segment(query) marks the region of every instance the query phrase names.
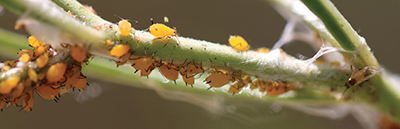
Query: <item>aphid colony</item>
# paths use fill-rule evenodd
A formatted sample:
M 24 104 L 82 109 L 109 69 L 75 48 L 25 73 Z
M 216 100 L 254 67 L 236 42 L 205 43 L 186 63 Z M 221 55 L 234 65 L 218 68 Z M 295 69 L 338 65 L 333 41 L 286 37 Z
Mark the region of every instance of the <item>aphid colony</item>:
M 57 56 L 57 52 L 48 45 L 37 40 L 33 35 L 28 38 L 29 45 L 34 49 L 22 49 L 18 54 L 20 60 L 11 60 L 0 63 L 0 68 L 1 76 L 7 75 L 0 83 L 0 110 L 6 105 L 9 106 L 18 106 L 27 111 L 31 111 L 33 104 L 33 96 L 35 91 L 43 98 L 58 101 L 60 97 L 60 94 L 68 92 L 71 89 L 84 90 L 87 84 L 86 78 L 81 72 L 82 64 L 87 61 L 87 56 L 86 49 L 79 45 L 64 45 L 64 47 L 69 50 L 69 55 L 66 60 L 53 63 L 48 62 L 50 59 Z M 23 100 L 22 105 L 18 105 L 22 99 Z
M 127 62 L 131 62 L 131 66 L 136 69 L 135 73 L 140 72 L 140 76 L 147 76 L 156 68 L 158 68 L 162 75 L 169 80 L 176 82 L 180 73 L 185 84 L 193 86 L 196 77 L 195 76 L 199 74 L 203 74 L 205 71 L 203 67 L 194 61 L 179 63 L 168 62 L 168 61 L 155 60 L 153 56 L 145 56 L 139 57 L 137 56 L 133 57 L 131 51 L 131 46 L 126 44 L 117 44 L 112 47 L 109 54 L 120 59 L 115 61 L 117 65 L 122 65 Z M 218 88 L 228 84 L 231 82 L 233 83 L 230 87 L 229 92 L 233 94 L 239 93 L 242 89 L 250 86 L 250 89 L 258 89 L 262 92 L 267 92 L 267 95 L 272 96 L 276 96 L 280 94 L 284 93 L 290 90 L 295 90 L 299 87 L 283 83 L 267 81 L 261 79 L 257 79 L 254 81 L 248 76 L 243 75 L 238 72 L 229 72 L 221 70 L 213 69 L 208 71 L 211 75 L 208 76 L 204 82 L 210 85 L 210 88 Z M 176 30 L 170 28 L 165 25 L 160 23 L 157 23 L 150 26 L 148 30 L 151 34 L 157 38 L 165 38 L 171 36 L 176 36 Z M 229 38 L 229 42 L 233 48 L 239 51 L 247 51 L 250 47 L 246 41 L 240 36 L 235 35 Z M 269 49 L 265 48 L 261 48 L 256 51 L 263 53 L 268 53 Z M 111 41 L 106 41 L 106 44 L 112 44 Z M 123 31 L 120 26 L 120 31 Z

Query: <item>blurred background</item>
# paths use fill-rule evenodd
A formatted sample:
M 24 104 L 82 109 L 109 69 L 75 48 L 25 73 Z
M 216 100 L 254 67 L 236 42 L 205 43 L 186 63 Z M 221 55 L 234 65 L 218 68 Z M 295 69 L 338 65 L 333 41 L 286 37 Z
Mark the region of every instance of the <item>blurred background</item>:
M 93 79 L 89 75 L 88 80 L 92 87 L 86 91 L 65 94 L 58 103 L 35 96 L 35 103 L 32 112 L 26 113 L 17 107 L 5 108 L 0 115 L 0 127 L 6 129 L 39 128 L 43 129 L 50 128 L 64 129 L 79 128 L 141 128 L 145 129 L 166 128 L 189 128 L 193 129 L 216 128 L 227 128 L 231 129 L 252 128 L 350 128 L 364 128 L 353 116 L 349 115 L 341 119 L 332 119 L 310 115 L 284 106 L 278 106 L 273 103 L 267 103 L 239 101 L 226 102 L 236 107 L 237 111 L 227 115 L 216 115 L 209 112 L 200 107 L 183 102 L 172 101 L 161 98 L 152 90 L 134 88 L 122 86 Z M 229 36 L 235 34 L 243 36 L 253 48 L 262 47 L 271 47 L 279 38 L 286 22 L 267 2 L 259 0 L 203 0 L 199 1 L 189 0 L 134 0 L 130 1 L 120 0 L 107 1 L 103 0 L 79 0 L 81 3 L 91 5 L 101 17 L 115 23 L 119 21 L 121 17 L 125 19 L 136 20 L 137 24 L 132 22 L 136 29 L 143 30 L 151 25 L 149 18 L 153 18 L 155 22 L 162 22 L 165 15 L 170 19 L 168 25 L 177 27 L 178 33 L 182 36 L 205 40 L 213 42 L 227 44 Z M 400 46 L 397 39 L 400 20 L 400 2 L 393 0 L 382 1 L 366 0 L 354 0 L 350 1 L 332 0 L 338 8 L 357 31 L 366 38 L 375 55 L 383 66 L 396 73 L 400 73 L 400 63 L 397 59 L 400 55 L 399 50 Z M 316 52 L 305 44 L 298 43 L 287 45 L 282 48 L 292 55 L 300 54 L 310 57 Z M 0 14 L 0 27 L 13 31 L 15 21 L 18 16 L 7 10 Z M 15 32 L 28 35 L 23 29 Z M 6 60 L 3 56 L 0 60 Z

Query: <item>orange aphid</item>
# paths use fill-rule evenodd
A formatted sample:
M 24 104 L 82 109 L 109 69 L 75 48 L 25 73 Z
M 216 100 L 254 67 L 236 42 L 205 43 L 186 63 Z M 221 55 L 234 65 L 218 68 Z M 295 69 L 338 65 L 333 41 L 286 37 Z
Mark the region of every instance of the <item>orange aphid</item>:
M 43 98 L 51 100 L 55 100 L 59 98 L 60 95 L 59 90 L 59 89 L 51 87 L 53 86 L 43 84 L 42 85 L 35 87 L 37 93 Z
M 169 27 L 165 25 L 160 23 L 155 23 L 157 24 L 153 24 L 149 27 L 148 31 L 151 32 L 149 33 L 156 37 L 160 38 L 172 36 L 176 36 L 176 30 Z
M 230 44 L 235 50 L 244 51 L 248 50 L 250 47 L 247 42 L 244 38 L 238 35 L 231 35 L 229 39 L 229 42 Z
M 131 46 L 126 44 L 119 44 L 117 45 L 116 45 L 111 49 L 110 54 L 111 55 L 115 57 L 119 57 L 118 58 L 129 52 L 129 51 L 131 48 Z
M 36 39 L 36 37 L 32 36 L 31 35 L 28 39 L 29 44 L 34 48 L 37 48 L 44 45 L 44 43 Z
M 288 84 L 286 84 L 279 83 L 275 85 L 268 90 L 267 93 L 268 96 L 275 96 L 285 93 L 290 90 L 297 90 L 298 88 L 297 86 L 293 86 Z
M 5 65 L 10 67 L 11 68 L 15 67 L 18 61 L 19 60 L 9 60 L 4 62 Z
M 106 40 L 105 43 L 107 45 L 111 45 L 112 43 L 112 41 L 110 40 Z
M 70 54 L 74 60 L 76 60 L 78 62 L 82 62 L 86 59 L 87 55 L 86 49 L 81 46 L 76 44 L 76 45 L 73 46 L 70 50 Z
M 227 84 L 231 81 L 234 81 L 235 79 L 232 74 L 228 73 L 224 71 L 214 71 L 216 72 L 212 72 L 212 74 L 206 78 L 205 82 L 211 86 L 212 87 L 221 87 Z
M 14 76 L 16 77 L 12 77 L 8 78 L 0 83 L 0 94 L 7 94 L 11 92 L 11 90 L 15 88 L 19 82 L 20 81 L 20 77 L 18 76 Z
M 136 69 L 136 71 L 141 70 L 145 70 L 149 68 L 153 63 L 155 63 L 154 59 L 152 58 L 154 57 L 141 57 L 141 58 L 134 60 L 132 64 L 132 67 Z
M 38 80 L 38 76 L 36 72 L 34 72 L 36 71 L 31 68 L 30 69 L 29 67 L 28 72 L 29 79 L 33 81 L 33 82 L 37 82 Z
M 77 83 L 79 78 L 80 78 L 81 74 L 80 69 L 81 71 L 81 66 L 78 66 L 74 67 L 72 69 L 68 70 L 67 71 L 65 74 L 65 76 L 67 79 L 65 83 L 64 82 L 66 90 L 68 90 L 74 88 L 75 88 L 76 84 Z
M 27 53 L 24 54 L 23 53 L 21 57 L 20 57 L 22 61 L 26 63 L 27 62 L 30 60 L 30 55 Z
M 4 100 L 0 99 L 0 110 L 2 111 L 6 103 Z
M 139 72 L 141 72 L 140 75 L 141 76 L 148 76 L 152 71 L 153 70 L 156 68 L 156 64 L 155 63 L 151 64 L 147 69 L 143 69 Z
M 36 59 L 36 64 L 38 68 L 42 68 L 47 65 L 49 58 L 47 54 L 44 54 L 40 56 Z
M 18 83 L 18 85 L 12 90 L 11 95 L 12 93 L 12 97 L 11 101 L 10 101 L 12 105 L 17 105 L 20 101 L 22 97 L 23 92 L 24 94 L 24 88 L 25 90 L 24 84 L 27 84 L 25 83 Z M 29 83 L 32 81 L 27 81 L 27 83 Z
M 46 77 L 48 83 L 53 83 L 58 81 L 62 79 L 66 70 L 67 66 L 67 64 L 63 63 L 59 63 L 55 64 L 51 66 L 50 67 L 47 72 Z
M 120 60 L 115 60 L 115 61 L 117 65 L 118 66 L 123 65 L 130 59 L 131 55 L 131 53 L 128 53 L 124 54 L 121 58 L 120 56 Z
M 31 111 L 32 111 L 33 103 L 34 105 L 33 96 L 33 89 L 29 90 L 29 91 L 25 93 L 23 101 L 23 108 L 26 112 Z
M 231 86 L 228 92 L 235 94 L 235 93 L 239 93 L 244 87 L 249 86 L 247 85 L 251 82 L 251 78 L 248 76 L 244 76 L 243 78 Z
M 185 70 L 183 69 L 181 69 L 180 72 L 181 75 L 183 80 L 184 80 L 184 81 L 186 85 L 190 84 L 188 85 L 193 85 L 194 83 L 194 79 L 195 81 L 194 77 L 195 76 L 189 73 L 190 72 L 185 72 Z
M 84 90 L 85 89 L 87 85 L 87 81 L 85 77 L 81 75 L 80 75 L 76 81 L 75 84 L 75 88 L 77 88 L 79 90 Z
M 175 66 L 171 63 L 165 62 L 162 64 L 161 65 L 158 69 L 160 70 L 160 71 L 167 79 L 175 81 L 177 78 L 178 80 L 178 71 L 177 71 Z
M 132 31 L 132 26 L 130 22 L 126 20 L 122 20 L 118 22 L 118 26 L 122 36 L 128 36 Z

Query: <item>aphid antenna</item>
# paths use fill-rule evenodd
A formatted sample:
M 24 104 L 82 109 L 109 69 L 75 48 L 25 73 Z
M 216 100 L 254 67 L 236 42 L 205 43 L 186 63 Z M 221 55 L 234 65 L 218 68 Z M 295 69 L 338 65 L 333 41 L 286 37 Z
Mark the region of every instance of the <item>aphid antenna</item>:
M 345 94 L 345 92 L 351 87 L 347 87 L 342 94 L 342 95 L 339 101 L 341 101 L 343 98 Z

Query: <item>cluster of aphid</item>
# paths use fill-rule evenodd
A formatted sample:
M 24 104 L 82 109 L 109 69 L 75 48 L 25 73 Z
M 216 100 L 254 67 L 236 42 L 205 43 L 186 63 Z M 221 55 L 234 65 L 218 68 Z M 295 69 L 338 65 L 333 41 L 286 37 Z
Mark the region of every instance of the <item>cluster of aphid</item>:
M 122 65 L 127 62 L 131 62 L 132 67 L 136 69 L 135 73 L 139 71 L 141 76 L 148 76 L 154 68 L 158 68 L 162 75 L 168 79 L 175 82 L 178 78 L 179 73 L 182 77 L 186 85 L 194 85 L 195 75 L 205 73 L 203 67 L 194 61 L 181 63 L 176 63 L 158 60 L 156 60 L 151 56 L 136 57 L 132 57 L 130 48 L 131 49 L 130 45 L 122 44 L 117 44 L 110 50 L 110 55 L 121 59 L 115 61 L 117 65 Z M 295 90 L 299 87 L 275 81 L 268 81 L 260 79 L 255 79 L 255 81 L 249 76 L 244 75 L 238 72 L 229 72 L 215 69 L 207 70 L 211 75 L 208 76 L 204 82 L 210 85 L 210 88 L 218 88 L 226 85 L 231 82 L 233 83 L 230 87 L 228 91 L 233 94 L 238 93 L 244 88 L 250 86 L 250 89 L 259 89 L 260 92 L 267 92 L 267 95 L 272 96 L 276 96 L 280 94 L 284 93 L 290 90 Z M 170 38 L 170 36 L 177 36 L 176 29 L 173 29 L 165 25 L 160 23 L 156 23 L 151 25 L 148 29 L 149 33 L 158 38 Z M 250 48 L 246 40 L 239 35 L 235 35 L 230 37 L 228 41 L 235 50 L 242 51 L 246 51 Z M 122 20 L 118 23 L 119 27 L 119 30 L 122 36 L 128 36 L 131 32 L 131 24 L 126 20 Z M 270 49 L 264 48 L 260 48 L 256 51 L 263 53 L 268 53 Z M 164 17 L 164 21 L 168 21 L 168 18 Z
M 86 49 L 79 45 L 64 45 L 62 46 L 68 50 L 70 50 L 66 59 L 58 62 L 49 62 L 53 58 L 58 58 L 63 55 L 59 53 L 50 46 L 37 40 L 34 36 L 30 36 L 28 40 L 29 44 L 33 49 L 22 49 L 18 54 L 20 60 L 11 60 L 0 63 L 0 71 L 2 74 L 3 79 L 0 84 L 0 110 L 6 105 L 9 106 L 22 106 L 25 111 L 32 111 L 34 91 L 42 97 L 46 99 L 58 101 L 61 94 L 68 92 L 71 89 L 84 90 L 87 84 L 86 78 L 81 72 L 82 64 L 87 61 L 87 57 Z M 23 103 L 20 105 L 19 104 L 23 97 Z
M 0 82 L 0 110 L 6 105 L 17 106 L 21 99 L 23 98 L 22 108 L 26 111 L 32 110 L 33 102 L 33 94 L 35 90 L 42 98 L 58 101 L 60 94 L 65 93 L 74 88 L 82 90 L 87 86 L 86 77 L 82 75 L 81 70 L 82 66 L 87 61 L 89 54 L 84 47 L 78 44 L 70 45 L 72 44 L 61 45 L 70 52 L 61 54 L 46 44 L 37 40 L 35 37 L 31 36 L 28 40 L 30 45 L 33 49 L 24 49 L 17 54 L 21 59 L 14 61 L 6 61 L 0 64 L 1 71 L 3 79 Z M 135 73 L 140 71 L 140 76 L 148 76 L 157 67 L 162 75 L 169 80 L 176 82 L 180 73 L 185 84 L 194 86 L 195 75 L 202 75 L 206 70 L 210 75 L 203 81 L 212 88 L 218 88 L 231 83 L 228 92 L 235 94 L 240 92 L 247 87 L 252 90 L 257 89 L 261 92 L 265 93 L 269 96 L 277 96 L 291 90 L 297 90 L 299 87 L 282 82 L 265 80 L 258 78 L 252 78 L 239 72 L 231 72 L 210 68 L 212 69 L 205 70 L 200 63 L 193 61 L 179 63 L 157 60 L 152 56 L 142 56 L 132 55 L 132 47 L 128 44 L 116 43 L 112 43 L 112 40 L 107 40 L 105 44 L 111 46 L 109 54 L 120 59 L 115 61 L 117 65 L 122 65 L 129 62 L 133 68 L 136 69 Z M 178 37 L 176 30 L 160 23 L 154 23 L 147 29 L 149 33 L 158 38 L 170 38 L 174 36 Z M 346 86 L 348 88 L 358 84 L 373 76 L 375 74 L 364 74 L 369 68 L 364 68 L 354 72 Z M 240 36 L 235 35 L 229 38 L 229 43 L 235 50 L 242 51 L 246 51 L 251 48 L 246 41 Z M 118 31 L 121 36 L 128 36 L 132 34 L 133 29 L 131 23 L 126 20 L 121 20 L 118 24 Z M 67 57 L 63 60 L 48 62 L 57 56 L 62 56 Z M 262 53 L 268 53 L 270 49 L 264 48 L 260 48 L 255 51 Z M 165 21 L 169 19 L 164 17 Z M 137 39 L 139 43 L 141 39 Z

